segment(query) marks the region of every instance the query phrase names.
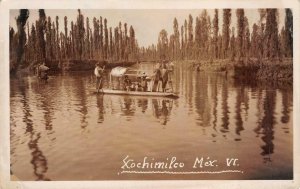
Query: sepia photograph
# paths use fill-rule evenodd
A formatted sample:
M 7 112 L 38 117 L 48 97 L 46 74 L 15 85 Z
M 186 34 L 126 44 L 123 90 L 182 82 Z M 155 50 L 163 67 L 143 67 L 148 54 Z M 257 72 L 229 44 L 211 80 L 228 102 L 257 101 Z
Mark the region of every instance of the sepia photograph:
M 182 180 L 188 181 L 239 181 L 243 180 L 258 181 L 266 180 L 291 181 L 295 179 L 295 121 L 294 65 L 295 59 L 295 28 L 294 24 L 298 14 L 293 7 L 255 8 L 246 7 L 218 8 L 158 8 L 140 9 L 86 8 L 82 7 L 53 9 L 45 7 L 9 9 L 7 24 L 3 29 L 7 31 L 8 42 L 6 70 L 9 79 L 8 102 L 8 173 L 10 182 L 19 181 L 174 181 Z
M 10 44 L 10 111 L 11 175 L 14 180 L 88 180 L 163 179 L 293 179 L 293 174 L 293 85 L 293 14 L 291 9 L 241 9 L 165 10 L 53 10 L 41 9 L 35 10 L 10 10 L 9 40 Z

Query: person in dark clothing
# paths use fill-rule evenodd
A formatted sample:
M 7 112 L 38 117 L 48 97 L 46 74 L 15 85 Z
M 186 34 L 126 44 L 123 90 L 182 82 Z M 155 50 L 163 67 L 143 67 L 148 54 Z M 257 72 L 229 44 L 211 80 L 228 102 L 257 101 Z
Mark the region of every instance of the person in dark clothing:
M 141 82 L 141 87 L 143 92 L 147 91 L 147 86 L 148 88 L 147 83 L 146 76 L 143 76 Z
M 131 81 L 126 74 L 124 81 L 124 90 L 129 91 L 130 91 Z
M 166 92 L 166 86 L 168 82 L 168 71 L 166 65 L 164 64 L 162 68 L 161 73 L 162 87 L 163 92 Z
M 154 92 L 158 91 L 158 84 L 161 79 L 161 72 L 159 68 L 156 68 L 154 72 L 153 84 L 152 88 L 152 92 Z

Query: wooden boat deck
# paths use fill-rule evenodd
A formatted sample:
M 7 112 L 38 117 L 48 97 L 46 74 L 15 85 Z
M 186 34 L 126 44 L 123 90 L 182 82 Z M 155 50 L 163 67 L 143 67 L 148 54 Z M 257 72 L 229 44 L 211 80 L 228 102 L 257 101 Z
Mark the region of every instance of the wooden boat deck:
M 179 96 L 177 94 L 168 92 L 151 92 L 131 91 L 116 90 L 108 89 L 100 89 L 98 93 L 96 89 L 90 89 L 90 91 L 94 93 L 105 94 L 122 95 L 126 95 L 141 96 L 145 96 L 162 97 L 175 98 L 179 98 Z

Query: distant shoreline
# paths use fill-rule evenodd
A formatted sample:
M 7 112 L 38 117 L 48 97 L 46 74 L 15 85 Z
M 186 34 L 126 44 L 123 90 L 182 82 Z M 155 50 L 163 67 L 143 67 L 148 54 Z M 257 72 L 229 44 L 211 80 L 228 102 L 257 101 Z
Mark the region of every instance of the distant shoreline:
M 232 77 L 236 79 L 243 80 L 260 80 L 275 81 L 286 82 L 292 84 L 293 82 L 293 58 L 284 58 L 281 62 L 277 60 L 273 61 L 268 60 L 264 60 L 260 62 L 254 59 L 250 59 L 246 62 L 241 62 L 233 61 L 229 59 L 222 59 L 210 61 L 208 60 L 204 61 L 200 60 L 193 60 L 179 61 L 175 62 L 180 64 L 187 63 L 189 68 L 195 70 L 199 64 L 199 71 L 210 72 L 227 72 L 228 77 Z

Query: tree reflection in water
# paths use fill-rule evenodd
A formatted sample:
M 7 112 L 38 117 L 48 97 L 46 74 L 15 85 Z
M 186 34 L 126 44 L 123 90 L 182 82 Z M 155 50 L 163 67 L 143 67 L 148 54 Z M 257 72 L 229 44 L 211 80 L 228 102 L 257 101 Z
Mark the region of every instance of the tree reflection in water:
M 172 133 L 179 132 L 184 129 L 187 133 L 188 140 L 198 141 L 200 133 L 202 139 L 208 141 L 221 148 L 228 147 L 233 150 L 241 150 L 247 145 L 247 153 L 241 153 L 241 160 L 249 159 L 249 155 L 253 156 L 253 165 L 244 164 L 246 169 L 256 173 L 253 169 L 260 171 L 265 168 L 269 171 L 271 166 L 278 171 L 283 167 L 277 160 L 291 162 L 292 153 L 288 154 L 292 145 L 291 134 L 284 133 L 292 130 L 292 91 L 278 89 L 274 87 L 260 86 L 251 86 L 241 83 L 234 85 L 231 79 L 225 80 L 222 74 L 193 73 L 178 69 L 175 76 L 177 83 L 173 86 L 180 90 L 180 98 L 176 100 L 151 97 L 145 97 L 102 95 L 89 95 L 85 89 L 88 85 L 81 75 L 72 77 L 58 78 L 65 82 L 64 86 L 57 85 L 56 80 L 45 85 L 34 88 L 34 83 L 12 83 L 11 104 L 21 109 L 17 111 L 11 111 L 11 160 L 12 174 L 24 179 L 39 180 L 60 179 L 66 177 L 60 172 L 56 170 L 62 166 L 59 161 L 55 162 L 57 156 L 53 156 L 52 150 L 59 153 L 65 152 L 65 145 L 72 147 L 73 143 L 58 144 L 54 143 L 65 139 L 65 130 L 60 127 L 63 123 L 66 129 L 68 123 L 60 120 L 62 114 L 71 115 L 67 119 L 71 121 L 75 118 L 79 126 L 87 124 L 89 129 L 96 131 L 88 133 L 92 142 L 96 143 L 99 148 L 99 136 L 110 137 L 105 133 L 116 131 L 119 127 L 100 128 L 94 129 L 96 123 L 110 125 L 116 121 L 115 119 L 125 120 L 124 130 L 131 126 L 143 127 L 145 122 L 162 130 L 168 125 L 177 126 L 167 128 L 171 134 L 166 136 L 166 140 L 172 139 Z M 80 139 L 81 135 L 77 135 L 78 128 L 69 127 L 68 133 L 71 141 Z M 141 133 L 141 141 L 153 128 L 140 128 L 131 134 Z M 87 152 L 83 157 L 79 157 L 80 161 L 87 161 L 96 156 L 92 153 Z M 119 155 L 113 150 L 107 149 L 106 154 L 113 157 Z M 67 161 L 72 154 L 65 154 L 59 157 L 61 161 Z M 194 148 L 188 148 L 184 147 L 190 156 L 195 154 Z M 149 149 L 156 149 L 156 145 L 150 140 Z M 182 125 L 181 121 L 188 122 L 185 128 L 176 128 Z M 221 157 L 224 152 L 221 150 L 213 152 Z M 89 173 L 88 167 L 87 172 L 80 172 L 82 178 Z M 54 141 L 48 140 L 50 136 L 59 137 Z M 77 174 L 74 170 L 70 170 L 70 174 Z M 228 144 L 236 144 L 234 149 Z M 163 148 L 163 153 L 170 148 Z M 203 135 L 202 131 L 207 133 L 207 137 Z M 272 165 L 264 164 L 272 161 Z M 234 142 L 242 139 L 244 142 Z M 110 164 L 114 165 L 112 157 Z M 83 146 L 82 151 L 87 150 Z M 15 120 L 16 126 L 12 125 Z M 61 106 L 66 108 L 60 109 Z
M 237 88 L 237 93 L 235 109 L 236 110 L 235 112 L 236 116 L 235 114 L 236 124 L 235 132 L 239 137 L 241 131 L 244 130 L 243 125 L 243 120 L 241 115 L 242 111 L 242 108 L 241 107 L 244 94 L 244 88 L 243 86 L 239 88 Z M 234 139 L 237 141 L 240 141 L 241 140 L 240 137 Z
M 213 131 L 212 135 L 213 139 L 213 142 L 216 142 L 216 137 L 218 136 L 217 133 L 217 118 L 218 120 L 217 115 L 218 117 L 217 112 L 218 114 L 217 108 L 219 100 L 218 99 L 218 77 L 212 77 L 211 80 L 212 80 L 212 84 L 211 89 L 212 87 L 212 92 L 211 92 L 213 108 L 212 109 L 213 119 L 212 123 L 213 127 Z
M 264 116 L 261 123 L 262 124 L 261 127 L 263 130 L 263 135 L 261 138 L 262 140 L 265 144 L 261 146 L 262 150 L 261 155 L 265 156 L 264 157 L 264 161 L 266 162 L 270 161 L 271 163 L 271 156 L 269 155 L 273 154 L 274 150 L 274 143 L 273 145 L 274 134 L 273 127 L 275 123 L 274 113 L 275 109 L 275 104 L 276 94 L 275 90 L 267 90 L 266 93 L 266 95 L 263 107 L 264 107 Z
M 221 128 L 222 126 L 221 132 L 225 133 L 228 132 L 229 126 L 229 115 L 230 111 L 229 113 L 228 98 L 228 89 L 227 82 L 224 80 L 223 79 L 222 86 L 222 105 L 221 103 L 222 109 L 222 123 Z
M 79 105 L 80 109 L 78 111 L 81 116 L 81 127 L 83 130 L 88 126 L 87 117 L 88 116 L 87 101 L 86 92 L 83 90 L 85 87 L 84 81 L 82 80 L 78 80 L 80 81 L 71 86 L 75 86 L 76 87 L 78 92 L 77 93 L 76 92 L 79 103 Z
M 40 133 L 37 133 L 36 138 L 33 137 L 35 137 L 34 134 L 30 135 L 30 140 L 28 144 L 29 148 L 32 152 L 32 157 L 31 164 L 33 165 L 34 169 L 34 175 L 38 178 L 35 180 L 51 180 L 47 178 L 46 178 L 45 174 L 47 171 L 48 170 L 47 161 L 46 157 L 45 157 L 40 149 L 39 150 L 38 143 L 39 139 L 41 138 Z
M 288 90 L 281 90 L 282 98 L 282 109 L 281 113 L 282 113 L 281 119 L 281 123 L 282 123 L 286 125 L 290 120 L 290 114 L 292 106 L 291 101 L 292 103 L 292 96 Z M 284 126 L 283 129 L 285 131 L 283 132 L 288 134 L 290 132 L 288 127 Z
M 104 96 L 102 95 L 96 95 L 97 106 L 98 110 L 98 121 L 96 122 L 101 123 L 103 123 L 104 119 L 104 113 L 105 113 L 104 109 L 104 105 L 103 100 Z
M 208 95 L 208 84 L 209 80 L 207 75 L 201 73 L 197 73 L 196 79 L 195 90 L 195 100 L 194 102 L 197 115 L 196 122 L 197 125 L 202 127 L 203 128 L 203 132 L 205 133 L 206 127 L 210 127 L 211 126 L 210 122 L 211 118 L 211 104 L 210 99 Z
M 33 124 L 31 112 L 29 104 L 29 99 L 27 98 L 26 91 L 24 85 L 20 85 L 20 89 L 22 96 L 23 97 L 21 101 L 23 105 L 23 109 L 24 115 L 23 120 L 26 125 L 26 133 L 29 133 L 30 141 L 29 139 L 28 146 L 31 151 L 32 159 L 30 163 L 33 165 L 34 171 L 34 175 L 38 178 L 35 180 L 50 180 L 45 175 L 48 169 L 46 156 L 44 156 L 42 151 L 39 149 L 38 142 L 41 137 L 40 133 L 36 133 Z
M 274 136 L 274 132 L 275 116 L 274 118 L 275 110 L 275 106 L 276 92 L 275 90 L 267 89 L 265 93 L 265 97 L 262 106 L 262 112 L 263 116 L 262 118 L 258 120 L 258 125 L 253 132 L 257 132 L 257 136 L 263 135 L 261 138 L 264 143 L 261 147 L 262 151 L 260 154 L 264 157 L 263 158 L 264 162 L 271 162 L 271 154 L 273 154 L 274 150 L 274 142 L 273 144 Z M 261 92 L 259 92 L 258 103 L 258 107 L 261 102 L 262 104 L 262 97 Z

